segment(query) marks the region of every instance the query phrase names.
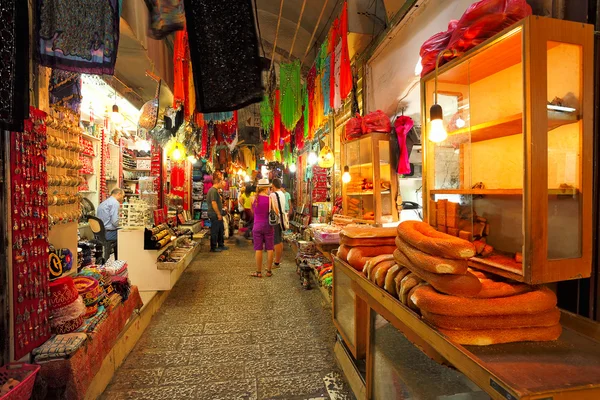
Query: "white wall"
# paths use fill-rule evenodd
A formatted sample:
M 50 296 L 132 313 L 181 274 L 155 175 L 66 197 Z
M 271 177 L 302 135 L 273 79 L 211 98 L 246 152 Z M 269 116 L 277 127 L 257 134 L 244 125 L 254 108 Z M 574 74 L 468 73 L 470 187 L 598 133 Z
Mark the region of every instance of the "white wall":
M 419 78 L 414 75 L 415 66 L 419 58 L 419 51 L 422 44 L 433 35 L 447 29 L 448 22 L 453 19 L 459 19 L 467 8 L 476 1 L 470 0 L 426 0 L 418 3 L 419 7 L 415 8 L 383 43 L 369 62 L 367 70 L 367 111 L 382 110 L 391 117 L 395 113 L 398 107 L 398 100 L 404 96 L 409 87 L 415 86 L 403 102 L 408 107 L 404 114 L 411 116 L 418 125 L 420 121 L 420 88 L 418 82 Z

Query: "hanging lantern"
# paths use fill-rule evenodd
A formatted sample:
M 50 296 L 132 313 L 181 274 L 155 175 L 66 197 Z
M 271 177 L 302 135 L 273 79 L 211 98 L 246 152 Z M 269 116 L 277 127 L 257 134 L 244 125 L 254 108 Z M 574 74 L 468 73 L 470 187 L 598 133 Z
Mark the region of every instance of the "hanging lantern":
M 334 163 L 334 157 L 333 153 L 328 145 L 325 145 L 321 150 L 319 154 L 318 161 L 318 166 L 322 168 L 329 168 L 333 167 Z

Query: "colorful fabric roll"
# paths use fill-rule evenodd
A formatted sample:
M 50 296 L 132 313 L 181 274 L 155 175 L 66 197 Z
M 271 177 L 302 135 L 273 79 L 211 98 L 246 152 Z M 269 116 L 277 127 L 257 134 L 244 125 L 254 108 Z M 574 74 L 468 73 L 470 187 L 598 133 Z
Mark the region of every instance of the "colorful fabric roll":
M 95 306 L 98 302 L 98 298 L 102 291 L 102 289 L 99 284 L 98 280 L 90 277 L 82 276 L 78 276 L 74 279 L 75 285 L 79 293 L 83 298 L 84 304 L 88 307 Z
M 87 307 L 86 306 L 87 310 L 84 315 L 84 319 L 88 319 L 92 317 L 97 314 L 98 310 L 98 305 L 97 303 L 92 306 Z
M 76 318 L 82 315 L 86 312 L 86 308 L 81 296 L 78 296 L 75 302 L 69 305 L 52 311 L 50 320 L 51 324 L 58 325 L 68 321 Z
M 67 276 L 58 279 L 49 283 L 51 295 L 49 301 L 49 306 L 51 311 L 70 305 L 77 300 L 79 294 L 75 285 L 72 277 Z

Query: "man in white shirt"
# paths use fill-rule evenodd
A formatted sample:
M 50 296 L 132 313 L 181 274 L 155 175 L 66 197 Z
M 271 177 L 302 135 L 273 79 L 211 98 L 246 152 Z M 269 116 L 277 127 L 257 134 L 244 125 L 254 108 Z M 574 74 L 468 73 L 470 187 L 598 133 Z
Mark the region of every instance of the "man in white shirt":
M 124 199 L 124 192 L 121 188 L 116 188 L 111 191 L 111 196 L 99 205 L 96 213 L 98 218 L 102 220 L 106 233 L 106 240 L 117 242 L 117 231 L 119 224 L 119 213 L 120 205 Z
M 279 268 L 283 252 L 282 232 L 287 228 L 287 215 L 285 212 L 285 201 L 286 203 L 285 195 L 282 191 L 282 182 L 280 178 L 274 178 L 272 183 L 273 191 L 270 195 L 273 206 L 280 219 L 280 224 L 275 226 L 274 227 L 274 249 L 275 253 L 274 258 L 274 264 L 273 268 Z

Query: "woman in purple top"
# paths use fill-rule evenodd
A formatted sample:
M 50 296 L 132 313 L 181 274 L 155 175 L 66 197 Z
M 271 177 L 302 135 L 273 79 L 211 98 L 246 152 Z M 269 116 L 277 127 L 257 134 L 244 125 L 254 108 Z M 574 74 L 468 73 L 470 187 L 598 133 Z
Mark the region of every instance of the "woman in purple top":
M 254 217 L 253 238 L 257 271 L 250 276 L 260 278 L 262 277 L 263 245 L 268 257 L 266 274 L 267 278 L 272 276 L 271 270 L 273 261 L 274 239 L 274 229 L 269 223 L 269 212 L 271 208 L 271 203 L 269 195 L 269 185 L 264 186 L 259 183 L 257 190 L 257 194 L 253 206 Z

